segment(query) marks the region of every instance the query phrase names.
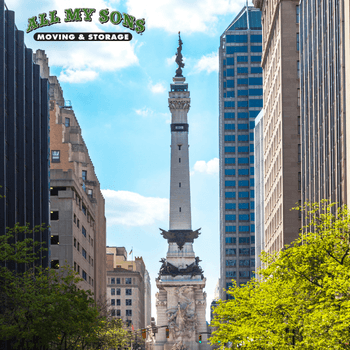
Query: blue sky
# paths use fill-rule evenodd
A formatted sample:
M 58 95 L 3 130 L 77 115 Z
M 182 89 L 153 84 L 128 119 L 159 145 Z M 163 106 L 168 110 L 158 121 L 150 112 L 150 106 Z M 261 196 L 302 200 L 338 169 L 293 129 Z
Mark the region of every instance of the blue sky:
M 25 44 L 34 50 L 43 48 L 49 58 L 50 74 L 58 76 L 66 100 L 70 100 L 78 120 L 106 201 L 107 235 L 107 246 L 125 246 L 129 252 L 133 246 L 134 256 L 142 256 L 151 276 L 153 297 L 157 291 L 155 282 L 160 266 L 159 259 L 166 256 L 167 242 L 160 234 L 159 228 L 168 229 L 170 180 L 170 112 L 168 106 L 168 91 L 177 67 L 174 61 L 178 42 L 177 31 L 181 31 L 185 66 L 183 73 L 189 86 L 191 101 L 189 124 L 192 218 L 192 229 L 202 228 L 202 233 L 194 244 L 195 253 L 202 259 L 201 265 L 207 280 L 207 320 L 209 320 L 209 308 L 219 276 L 219 203 L 218 152 L 218 61 L 217 54 L 220 36 L 236 15 L 245 4 L 245 0 L 154 0 L 150 1 L 138 0 L 117 1 L 99 0 L 45 0 L 33 2 L 26 0 L 6 0 L 8 8 L 15 11 L 16 24 L 19 29 L 25 31 L 28 25 L 28 18 L 56 9 L 62 23 L 42 28 L 25 35 Z M 130 42 L 37 42 L 33 40 L 34 33 L 53 32 L 103 32 L 129 32 L 134 36 Z M 119 25 L 108 24 L 101 25 L 98 20 L 100 10 L 106 8 L 146 19 L 145 32 L 140 35 Z M 91 22 L 65 23 L 64 9 L 81 7 L 96 9 Z M 152 299 L 152 312 L 155 317 L 155 299 Z

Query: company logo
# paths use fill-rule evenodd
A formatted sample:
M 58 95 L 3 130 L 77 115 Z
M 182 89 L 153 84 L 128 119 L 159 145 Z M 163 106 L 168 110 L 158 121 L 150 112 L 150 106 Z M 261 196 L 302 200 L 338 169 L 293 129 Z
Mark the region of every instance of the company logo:
M 121 41 L 130 41 L 133 36 L 129 33 L 113 33 L 107 33 L 38 33 L 34 34 L 34 39 L 40 41 Z M 126 28 L 134 31 L 138 34 L 142 34 L 145 30 L 145 19 L 136 19 L 134 16 L 116 11 L 109 12 L 109 9 L 103 9 L 99 11 L 99 23 L 104 24 L 109 22 L 115 25 L 121 25 Z M 37 16 L 34 16 L 28 19 L 28 27 L 26 31 L 28 33 L 38 29 L 56 24 L 61 23 L 61 18 L 57 16 L 57 11 L 53 10 L 48 13 L 42 13 Z M 73 22 L 91 22 L 93 14 L 97 11 L 93 8 L 78 8 L 74 9 L 64 9 L 65 15 L 64 22 L 68 23 Z

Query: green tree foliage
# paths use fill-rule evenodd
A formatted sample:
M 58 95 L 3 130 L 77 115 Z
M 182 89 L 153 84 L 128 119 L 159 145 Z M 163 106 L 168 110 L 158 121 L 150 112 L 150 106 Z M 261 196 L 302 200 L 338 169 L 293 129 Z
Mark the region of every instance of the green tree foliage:
M 110 319 L 100 306 L 96 305 L 91 291 L 78 288 L 82 280 L 70 267 L 66 266 L 57 270 L 35 267 L 37 252 L 43 250 L 39 244 L 35 244 L 31 238 L 26 238 L 20 242 L 16 240 L 17 235 L 31 232 L 28 228 L 17 226 L 0 237 L 0 259 L 2 263 L 0 269 L 0 341 L 7 342 L 8 348 L 19 349 L 98 349 L 127 348 L 130 343 L 131 335 L 125 328 L 121 321 Z M 20 264 L 25 267 L 24 272 L 20 273 L 7 267 L 15 264 Z
M 216 327 L 210 340 L 214 344 L 221 342 L 221 347 L 230 342 L 233 348 L 237 347 L 248 349 L 350 349 L 350 222 L 350 212 L 345 206 L 336 210 L 335 204 L 328 204 L 327 200 L 320 203 L 307 204 L 303 207 L 293 208 L 303 211 L 308 219 L 308 225 L 304 227 L 303 232 L 298 239 L 278 254 L 270 255 L 263 253 L 262 258 L 266 268 L 259 270 L 259 279 L 254 279 L 242 287 L 233 286 L 228 292 L 234 299 L 226 301 L 221 301 L 215 311 L 215 318 L 211 325 Z

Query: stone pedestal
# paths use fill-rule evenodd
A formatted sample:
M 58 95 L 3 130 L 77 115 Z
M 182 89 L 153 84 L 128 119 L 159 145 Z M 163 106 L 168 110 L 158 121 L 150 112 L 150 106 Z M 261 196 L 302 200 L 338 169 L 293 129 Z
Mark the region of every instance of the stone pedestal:
M 202 291 L 204 290 L 206 280 L 202 274 L 192 274 L 162 275 L 161 273 L 156 282 L 159 291 L 156 296 L 157 318 L 157 323 L 158 331 L 154 345 L 154 349 L 161 350 L 174 350 L 182 346 L 188 350 L 201 350 L 206 348 L 207 338 L 207 329 L 205 313 L 206 309 L 206 293 Z M 193 250 L 192 243 L 186 243 L 181 251 L 175 243 L 170 243 L 166 261 L 177 267 L 180 271 L 189 266 L 197 266 L 199 259 L 196 260 Z M 199 345 L 199 334 L 202 334 L 202 343 Z M 169 338 L 166 337 L 166 328 L 169 328 Z

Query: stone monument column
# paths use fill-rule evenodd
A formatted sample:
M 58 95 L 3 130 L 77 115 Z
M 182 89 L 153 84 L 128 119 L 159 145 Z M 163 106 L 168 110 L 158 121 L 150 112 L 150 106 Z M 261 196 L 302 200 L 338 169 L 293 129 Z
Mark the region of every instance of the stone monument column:
M 168 249 L 166 257 L 160 260 L 162 264 L 156 283 L 158 289 L 156 306 L 157 310 L 157 323 L 158 331 L 154 345 L 154 349 L 161 350 L 206 350 L 207 329 L 205 316 L 206 304 L 206 295 L 203 291 L 206 280 L 203 275 L 203 271 L 199 265 L 200 259 L 196 257 L 193 248 L 193 242 L 200 234 L 199 230 L 193 231 L 191 225 L 190 182 L 188 135 L 189 127 L 187 115 L 190 107 L 190 93 L 182 73 L 183 64 L 182 59 L 182 43 L 179 32 L 179 45 L 176 56 L 176 62 L 178 66 L 173 82 L 170 86 L 169 99 L 169 106 L 171 113 L 171 166 L 169 231 L 161 230 L 163 237 L 168 240 Z M 201 332 L 203 341 L 200 345 L 198 339 Z M 169 328 L 169 338 L 166 337 L 166 328 Z

